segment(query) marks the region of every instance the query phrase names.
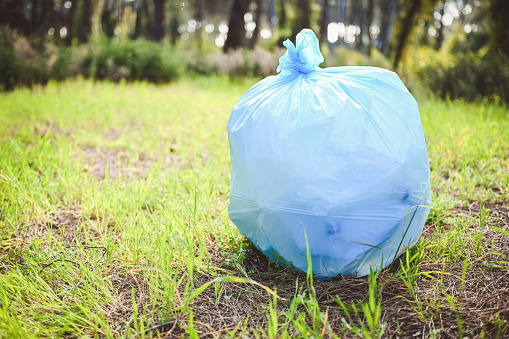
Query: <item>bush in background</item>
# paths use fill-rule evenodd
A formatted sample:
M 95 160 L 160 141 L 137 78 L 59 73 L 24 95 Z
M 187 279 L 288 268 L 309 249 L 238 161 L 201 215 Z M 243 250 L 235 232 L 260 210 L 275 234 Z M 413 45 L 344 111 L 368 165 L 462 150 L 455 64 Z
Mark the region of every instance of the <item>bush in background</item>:
M 54 80 L 61 81 L 73 75 L 75 75 L 74 72 L 71 72 L 72 63 L 74 59 L 73 53 L 71 48 L 67 47 L 62 47 L 53 54 L 51 59 L 48 63 L 49 77 Z
M 15 53 L 10 49 L 2 43 L 0 41 L 0 90 L 8 91 L 13 89 L 19 81 L 21 73 L 22 67 L 22 63 L 18 59 Z
M 426 87 L 434 94 L 444 99 L 463 99 L 467 101 L 489 100 L 499 102 L 509 102 L 509 60 L 500 52 L 483 45 L 483 39 L 487 38 L 481 33 L 475 34 L 471 33 L 467 41 L 465 34 L 459 34 L 453 37 L 438 52 L 427 45 L 413 50 L 407 59 L 406 63 L 409 70 Z
M 97 44 L 92 44 L 89 46 L 88 53 L 83 59 L 80 67 L 85 76 L 100 80 L 111 79 L 116 82 L 125 79 L 128 81 L 134 81 L 138 80 L 159 83 L 174 81 L 182 75 L 185 67 L 185 59 L 184 55 L 168 45 L 161 44 L 140 39 L 141 40 L 130 40 L 114 44 L 108 41 L 102 41 Z
M 143 40 L 130 40 L 123 42 L 115 43 L 104 38 L 99 39 L 86 45 L 72 47 L 60 46 L 47 42 L 43 46 L 14 32 L 1 31 L 0 36 L 0 90 L 10 90 L 17 86 L 26 86 L 30 87 L 35 84 L 46 84 L 50 79 L 60 81 L 80 75 L 99 80 L 110 79 L 117 82 L 123 79 L 130 81 L 146 81 L 156 83 L 163 83 L 173 81 L 179 78 L 186 70 L 186 53 L 177 50 L 169 45 Z
M 14 32 L 0 29 L 0 90 L 10 90 L 18 85 L 31 86 L 35 84 L 46 84 L 50 79 L 59 81 L 79 75 L 97 80 L 128 81 L 146 81 L 156 83 L 166 83 L 177 79 L 184 74 L 206 76 L 216 74 L 226 75 L 233 78 L 248 77 L 264 77 L 275 74 L 280 58 L 287 50 L 280 48 L 269 51 L 257 45 L 254 49 L 238 49 L 225 54 L 214 48 L 206 50 L 198 48 L 183 51 L 167 44 L 140 39 L 115 42 L 104 37 L 99 38 L 85 45 L 65 47 L 47 41 L 43 46 Z M 429 46 L 421 46 L 411 50 L 398 73 L 409 90 L 415 94 L 431 93 L 445 99 L 461 99 L 472 101 L 488 99 L 494 101 L 509 102 L 509 61 L 502 53 L 483 47 L 484 36 L 470 34 L 467 41 L 463 33 L 451 38 L 438 52 Z M 369 56 L 341 45 L 331 52 L 325 43 L 321 48 L 326 61 L 320 66 L 372 66 L 391 69 L 393 64 L 374 48 Z

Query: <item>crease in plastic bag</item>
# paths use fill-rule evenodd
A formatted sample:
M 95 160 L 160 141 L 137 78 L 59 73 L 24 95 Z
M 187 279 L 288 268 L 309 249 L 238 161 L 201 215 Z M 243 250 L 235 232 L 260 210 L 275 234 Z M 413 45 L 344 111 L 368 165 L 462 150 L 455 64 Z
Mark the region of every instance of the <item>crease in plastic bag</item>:
M 417 103 L 396 74 L 388 70 L 371 67 L 337 67 L 321 69 L 317 66 L 324 61 L 316 37 L 311 30 L 305 29 L 297 35 L 296 46 L 288 40 L 283 44 L 288 48 L 286 54 L 280 58 L 279 75 L 268 77 L 256 84 L 244 94 L 233 108 L 228 124 L 228 133 L 232 166 L 229 215 L 241 233 L 272 260 L 281 265 L 306 271 L 308 266 L 306 249 L 309 245 L 313 273 L 318 277 L 342 275 L 364 276 L 372 269 L 387 267 L 406 246 L 411 247 L 422 231 L 431 203 L 429 162 Z

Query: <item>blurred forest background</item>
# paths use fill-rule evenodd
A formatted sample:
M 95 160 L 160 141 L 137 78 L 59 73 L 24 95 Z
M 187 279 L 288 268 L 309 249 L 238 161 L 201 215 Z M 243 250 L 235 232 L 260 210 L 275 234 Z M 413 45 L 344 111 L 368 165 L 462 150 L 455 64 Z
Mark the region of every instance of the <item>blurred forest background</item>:
M 509 1 L 501 0 L 178 0 L 0 0 L 0 90 L 11 90 L 17 86 L 31 86 L 78 76 L 101 80 L 167 82 L 186 76 L 225 74 L 231 77 L 263 77 L 275 73 L 279 58 L 285 51 L 281 43 L 288 38 L 293 39 L 302 28 L 313 28 L 321 42 L 325 61 L 322 66 L 369 65 L 387 68 L 398 72 L 410 90 L 423 90 L 445 99 L 482 100 L 509 102 Z

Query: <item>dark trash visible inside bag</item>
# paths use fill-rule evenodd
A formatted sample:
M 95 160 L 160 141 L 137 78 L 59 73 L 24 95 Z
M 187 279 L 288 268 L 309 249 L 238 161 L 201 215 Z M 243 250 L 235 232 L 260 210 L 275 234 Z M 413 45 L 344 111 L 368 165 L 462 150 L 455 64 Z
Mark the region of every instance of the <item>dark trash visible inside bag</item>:
M 242 234 L 271 259 L 281 265 L 294 267 L 306 272 L 308 264 L 305 246 L 309 246 L 313 273 L 319 277 L 335 276 L 339 274 L 361 276 L 368 274 L 371 267 L 375 269 L 388 266 L 405 247 L 413 245 L 421 233 L 431 205 L 429 165 L 424 137 L 417 103 L 396 74 L 388 70 L 371 67 L 337 67 L 321 69 L 317 66 L 324 61 L 316 37 L 311 30 L 305 29 L 297 35 L 296 47 L 288 39 L 284 44 L 287 48 L 286 54 L 280 58 L 279 75 L 268 77 L 256 84 L 243 95 L 234 107 L 228 122 L 228 132 L 232 165 L 229 215 Z

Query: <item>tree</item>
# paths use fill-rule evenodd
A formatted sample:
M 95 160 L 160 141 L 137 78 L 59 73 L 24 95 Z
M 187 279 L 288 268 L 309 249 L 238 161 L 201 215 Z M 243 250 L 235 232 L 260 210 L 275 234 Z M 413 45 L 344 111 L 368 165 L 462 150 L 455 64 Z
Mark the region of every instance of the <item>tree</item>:
M 48 24 L 50 17 L 53 13 L 53 2 L 50 0 L 42 0 L 38 1 L 35 1 L 32 8 L 30 21 L 31 23 L 31 33 L 35 35 L 40 37 L 42 42 L 46 36 L 49 26 Z
M 166 0 L 153 0 L 154 4 L 154 17 L 153 26 L 152 39 L 156 41 L 160 41 L 164 39 L 165 33 L 165 6 Z
M 287 0 L 279 0 L 279 14 L 280 12 L 279 19 L 279 27 L 285 28 L 287 24 L 287 17 L 286 4 Z
M 146 0 L 137 0 L 134 6 L 134 8 L 136 15 L 135 24 L 135 28 L 133 33 L 132 38 L 136 39 L 142 36 L 143 26 L 143 18 L 146 12 L 145 10 L 146 6 Z
M 400 62 L 410 34 L 415 25 L 416 19 L 421 9 L 423 0 L 407 0 L 403 2 L 403 12 L 400 20 L 398 24 L 398 29 L 396 39 L 396 52 L 394 60 L 394 68 L 397 68 Z
M 319 20 L 320 34 L 320 42 L 325 42 L 327 39 L 327 33 L 328 25 L 331 21 L 332 13 L 332 1 L 328 0 L 323 0 L 322 11 L 321 16 Z
M 444 25 L 442 19 L 444 15 L 445 11 L 445 7 L 443 3 L 442 2 L 437 6 L 439 6 L 439 10 L 438 12 L 440 15 L 440 27 L 438 28 L 436 42 L 436 47 L 435 45 L 436 50 L 439 50 L 441 48 L 444 38 Z
M 13 29 L 18 29 L 24 34 L 28 35 L 31 29 L 29 21 L 23 12 L 23 0 L 13 0 L 11 1 L 0 1 L 0 26 L 4 25 L 8 26 Z
M 396 52 L 394 62 L 394 67 L 396 68 L 401 60 L 410 35 L 413 29 L 416 25 L 417 20 L 420 14 L 423 13 L 433 12 L 441 0 L 405 0 L 402 4 L 403 10 L 397 25 L 396 44 Z
M 298 15 L 293 25 L 291 39 L 293 41 L 295 41 L 297 35 L 302 29 L 306 28 L 310 28 L 311 23 L 310 19 L 311 15 L 311 11 L 310 0 L 297 0 L 296 7 Z
M 114 36 L 114 31 L 120 18 L 114 13 L 119 13 L 118 8 L 120 5 L 117 0 L 105 0 L 102 7 L 100 6 L 96 9 L 97 13 L 101 20 L 102 31 L 106 36 L 110 38 Z
M 375 5 L 374 0 L 368 0 L 368 8 L 367 8 L 365 24 L 364 29 L 363 27 L 364 34 L 367 34 L 368 41 L 367 50 L 367 55 L 371 57 L 371 52 L 372 42 L 370 30 L 371 25 L 372 25 L 375 7 Z
M 252 36 L 249 42 L 249 47 L 253 49 L 258 40 L 258 37 L 260 29 L 260 24 L 261 24 L 260 20 L 262 13 L 262 0 L 257 0 L 255 1 L 256 5 L 256 8 L 254 17 L 255 23 L 255 28 L 253 31 Z
M 380 31 L 376 45 L 378 50 L 385 55 L 387 55 L 389 50 L 388 47 L 391 39 L 392 31 L 393 14 L 395 11 L 396 0 L 386 0 L 382 2 L 381 9 L 382 13 Z
M 507 22 L 509 15 L 509 1 L 505 0 L 491 0 L 489 7 L 490 20 L 489 24 L 489 28 L 491 35 L 491 43 L 492 47 L 501 51 L 505 56 L 509 58 L 509 29 L 507 29 Z
M 73 30 L 74 35 L 80 43 L 84 43 L 88 41 L 89 37 L 90 37 L 92 24 L 91 25 L 92 11 L 92 0 L 85 0 L 83 1 L 75 1 L 74 5 L 79 7 L 75 10 L 76 16 L 72 25 L 74 29 Z
M 227 39 L 224 46 L 224 51 L 226 52 L 231 49 L 236 49 L 244 46 L 245 42 L 245 35 L 246 33 L 244 23 L 244 16 L 248 9 L 249 4 L 249 0 L 234 0 L 230 13 L 229 22 L 229 27 Z

